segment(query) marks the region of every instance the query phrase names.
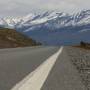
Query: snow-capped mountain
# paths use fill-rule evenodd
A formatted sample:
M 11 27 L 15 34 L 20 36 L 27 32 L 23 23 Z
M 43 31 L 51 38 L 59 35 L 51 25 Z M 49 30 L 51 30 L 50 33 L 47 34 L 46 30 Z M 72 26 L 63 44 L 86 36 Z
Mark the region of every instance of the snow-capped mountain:
M 24 17 L 18 18 L 8 18 L 0 19 L 0 26 L 3 27 L 14 28 L 18 31 L 23 33 L 29 36 L 30 36 L 36 40 L 40 41 L 45 44 L 52 44 L 50 45 L 56 44 L 54 45 L 59 44 L 57 45 L 62 44 L 73 44 L 78 43 L 82 40 L 83 41 L 89 41 L 90 43 L 89 37 L 90 39 L 90 10 L 85 10 L 80 12 L 79 12 L 75 14 L 70 14 L 58 12 L 55 11 L 47 12 L 40 14 L 30 14 Z
M 49 27 L 52 26 L 52 22 L 54 26 L 54 27 L 61 28 L 61 27 L 70 26 L 84 25 L 90 23 L 90 10 L 85 10 L 87 11 L 82 11 L 78 13 L 72 15 L 65 13 L 53 12 L 55 11 L 51 12 L 47 12 L 40 14 L 30 14 L 24 17 L 18 18 L 6 18 L 0 19 L 0 25 L 3 25 L 7 27 L 13 26 L 17 28 L 21 26 L 22 26 L 21 29 L 24 25 L 24 27 L 27 26 L 25 27 L 30 26 L 34 26 L 35 25 L 46 24 L 44 25 Z

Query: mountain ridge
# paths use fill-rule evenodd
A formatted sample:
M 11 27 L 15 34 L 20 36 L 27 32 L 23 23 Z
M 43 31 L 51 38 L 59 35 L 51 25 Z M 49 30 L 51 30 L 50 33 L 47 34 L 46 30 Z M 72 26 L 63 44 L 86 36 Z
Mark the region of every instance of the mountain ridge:
M 51 20 L 60 19 L 61 17 L 61 20 L 60 21 L 64 23 L 58 23 L 64 26 L 67 26 L 74 25 L 72 26 L 77 25 L 90 23 L 90 10 L 85 10 L 74 14 L 70 14 L 62 12 L 58 12 L 54 11 L 52 12 L 48 12 L 48 11 L 42 14 L 36 14 L 32 13 L 27 15 L 27 16 L 19 18 L 1 18 L 0 21 L 0 25 L 2 25 L 6 23 L 7 24 L 6 27 L 10 27 L 10 25 L 18 28 L 19 27 L 18 24 L 23 26 L 24 25 L 28 25 L 28 23 L 30 27 L 30 25 L 34 25 L 41 24 L 47 22 Z

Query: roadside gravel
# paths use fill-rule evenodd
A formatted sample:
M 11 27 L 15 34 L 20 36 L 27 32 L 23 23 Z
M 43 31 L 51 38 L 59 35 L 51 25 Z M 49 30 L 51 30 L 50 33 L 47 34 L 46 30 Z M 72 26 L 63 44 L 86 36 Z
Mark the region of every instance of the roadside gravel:
M 90 50 L 87 50 L 73 47 L 66 47 L 67 54 L 70 56 L 70 59 L 72 63 L 78 71 L 80 76 L 83 83 L 87 89 L 88 90 L 90 90 Z

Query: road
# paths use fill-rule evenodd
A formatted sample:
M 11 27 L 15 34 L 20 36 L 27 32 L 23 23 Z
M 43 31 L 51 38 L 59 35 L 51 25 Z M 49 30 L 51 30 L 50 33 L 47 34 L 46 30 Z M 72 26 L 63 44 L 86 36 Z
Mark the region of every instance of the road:
M 25 48 L 9 49 L 1 49 L 0 52 L 0 90 L 85 90 L 85 88 L 81 81 L 77 71 L 74 67 L 69 60 L 69 57 L 68 57 L 66 52 L 64 51 L 66 50 L 61 47 L 47 47 L 41 46 L 43 47 L 35 47 L 30 48 L 30 47 Z

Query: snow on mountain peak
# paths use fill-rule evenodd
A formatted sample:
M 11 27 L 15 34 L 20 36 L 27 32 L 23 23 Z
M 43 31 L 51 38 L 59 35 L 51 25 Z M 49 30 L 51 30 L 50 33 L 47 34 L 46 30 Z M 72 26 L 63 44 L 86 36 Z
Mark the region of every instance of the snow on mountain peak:
M 54 11 L 48 11 L 43 13 L 35 14 L 31 13 L 28 15 L 24 17 L 18 18 L 8 18 L 0 19 L 0 26 L 3 26 L 15 28 L 21 27 L 19 28 L 28 27 L 39 25 L 40 26 L 42 24 L 44 24 L 50 27 L 56 27 L 61 28 L 59 27 L 74 26 L 88 24 L 90 24 L 90 10 L 83 10 L 83 11 L 76 13 L 78 14 L 71 15 L 66 13 Z
M 32 20 L 35 16 L 36 15 L 31 13 L 27 15 L 28 16 L 23 17 L 23 21 L 26 22 L 29 20 Z

